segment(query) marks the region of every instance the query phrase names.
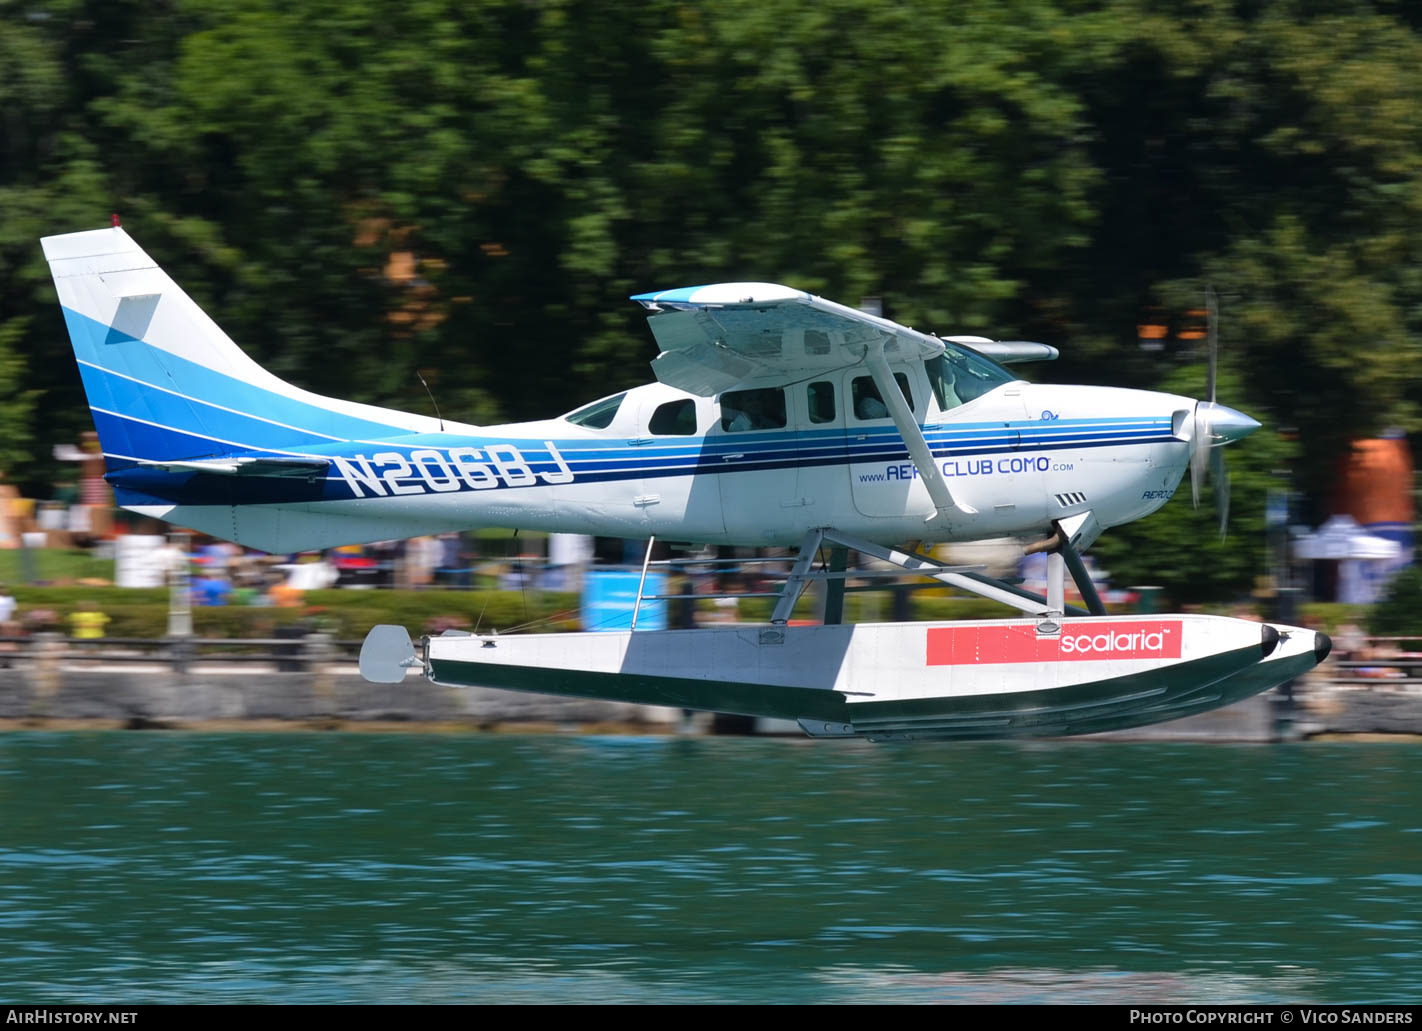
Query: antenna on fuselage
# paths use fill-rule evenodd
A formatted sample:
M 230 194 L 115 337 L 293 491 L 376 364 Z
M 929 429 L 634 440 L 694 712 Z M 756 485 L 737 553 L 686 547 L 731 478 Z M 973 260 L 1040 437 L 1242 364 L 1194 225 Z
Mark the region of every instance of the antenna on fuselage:
M 416 373 L 417 377 L 426 390 L 440 424 L 440 430 L 444 433 L 444 422 L 433 394 L 422 374 L 421 374 L 417 368 Z

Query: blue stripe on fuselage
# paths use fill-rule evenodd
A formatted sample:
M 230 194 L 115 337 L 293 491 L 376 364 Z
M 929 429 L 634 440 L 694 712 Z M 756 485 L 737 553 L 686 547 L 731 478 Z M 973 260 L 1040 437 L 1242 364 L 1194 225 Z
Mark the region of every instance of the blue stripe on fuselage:
M 109 458 L 114 485 L 180 504 L 274 503 L 298 500 L 332 500 L 389 495 L 398 486 L 421 488 L 419 493 L 474 493 L 477 489 L 461 479 L 453 490 L 437 491 L 417 470 L 385 481 L 383 475 L 397 463 L 374 461 L 374 455 L 389 453 L 408 459 L 411 452 L 426 448 L 447 457 L 451 448 L 475 447 L 486 460 L 490 445 L 517 448 L 516 458 L 527 464 L 540 487 L 562 470 L 542 441 L 435 434 L 405 436 L 355 449 L 350 443 L 314 445 L 299 451 L 306 456 L 354 459 L 363 455 L 365 468 L 386 487 L 384 491 L 356 485 L 331 467 L 325 476 L 310 482 L 290 474 L 229 476 L 134 467 L 133 462 Z M 910 456 L 897 434 L 876 434 L 877 440 L 849 443 L 842 432 L 812 435 L 797 448 L 786 434 L 745 435 L 731 451 L 725 438 L 618 449 L 602 441 L 561 439 L 552 442 L 575 483 L 598 483 L 695 474 L 703 475 L 884 462 L 902 462 Z M 958 434 L 959 439 L 930 446 L 935 457 L 946 458 L 1107 447 L 1172 441 L 1168 420 L 1158 420 L 1157 429 L 1059 433 L 1048 441 L 1010 444 L 997 424 L 996 433 Z M 207 438 L 185 435 L 186 457 L 232 455 Z M 126 420 L 125 432 L 142 442 L 152 427 Z M 450 482 L 436 462 L 431 475 L 442 482 Z M 122 419 L 96 412 L 96 421 Z M 501 481 L 491 489 L 517 489 Z

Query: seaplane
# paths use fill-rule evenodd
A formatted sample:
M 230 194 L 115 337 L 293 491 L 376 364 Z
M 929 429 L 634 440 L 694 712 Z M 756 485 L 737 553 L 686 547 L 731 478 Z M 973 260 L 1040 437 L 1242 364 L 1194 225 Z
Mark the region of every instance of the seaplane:
M 1256 420 L 1214 401 L 1126 388 L 1030 384 L 1011 366 L 1058 356 L 1053 346 L 929 333 L 777 283 L 726 283 L 637 294 L 660 352 L 651 363 L 656 382 L 602 397 L 557 418 L 483 427 L 316 395 L 276 377 L 246 355 L 115 222 L 112 227 L 42 239 L 116 499 L 121 507 L 267 552 L 281 553 L 485 527 L 796 549 L 767 624 L 542 634 L 447 633 L 413 642 L 404 626 L 373 627 L 361 652 L 366 679 L 396 685 L 414 669 L 438 684 L 497 687 L 794 720 L 810 737 L 897 740 L 1059 736 L 1143 726 L 1222 706 L 1300 676 L 1328 654 L 1328 637 L 1304 628 L 1200 614 L 1109 615 L 1081 558 L 1103 531 L 1152 514 L 1172 497 L 1188 469 L 1196 496 L 1212 472 L 1223 495 L 1223 448 L 1258 428 Z M 997 620 L 846 624 L 842 615 L 850 550 L 910 575 L 1002 602 L 1013 614 Z M 933 545 L 1010 537 L 1046 554 L 1046 593 L 929 555 Z M 824 621 L 800 626 L 791 613 L 809 585 L 824 590 Z M 1067 603 L 1068 577 L 1084 604 Z

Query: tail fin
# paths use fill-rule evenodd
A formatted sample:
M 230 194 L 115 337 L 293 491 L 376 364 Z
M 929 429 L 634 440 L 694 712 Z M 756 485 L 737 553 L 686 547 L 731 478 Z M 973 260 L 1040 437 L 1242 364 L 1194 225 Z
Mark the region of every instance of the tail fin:
M 253 362 L 120 227 L 42 239 L 103 450 L 112 469 L 159 461 L 228 457 L 236 455 L 301 455 L 302 448 L 337 441 L 371 439 L 438 429 L 435 419 L 315 395 L 290 385 Z

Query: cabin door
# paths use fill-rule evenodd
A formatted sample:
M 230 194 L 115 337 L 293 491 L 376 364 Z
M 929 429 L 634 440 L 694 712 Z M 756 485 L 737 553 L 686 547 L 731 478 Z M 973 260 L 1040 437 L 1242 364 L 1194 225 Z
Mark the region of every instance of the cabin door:
M 719 415 L 707 434 L 704 462 L 717 470 L 723 516 L 727 533 L 745 541 L 783 539 L 788 510 L 801 506 L 797 469 L 799 447 L 791 392 L 782 386 L 726 391 L 718 397 Z

